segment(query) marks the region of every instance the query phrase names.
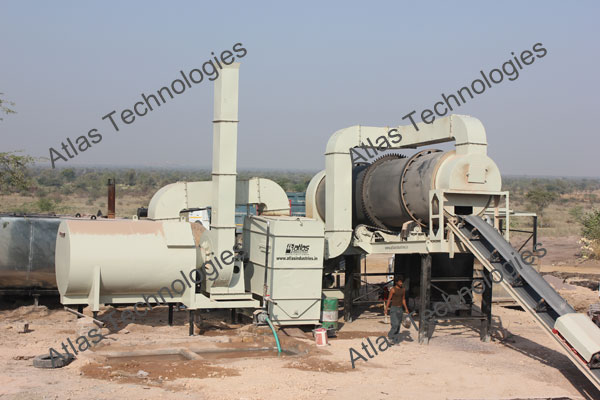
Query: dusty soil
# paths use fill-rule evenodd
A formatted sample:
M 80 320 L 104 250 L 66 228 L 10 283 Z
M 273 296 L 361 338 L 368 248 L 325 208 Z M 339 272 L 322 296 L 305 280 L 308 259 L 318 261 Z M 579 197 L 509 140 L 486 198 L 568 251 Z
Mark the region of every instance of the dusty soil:
M 235 376 L 239 375 L 238 370 L 216 366 L 201 360 L 194 360 L 166 362 L 166 360 L 145 360 L 143 361 L 132 361 L 124 362 L 110 361 L 106 363 L 91 363 L 82 367 L 81 371 L 85 377 L 125 383 L 138 383 L 142 380 L 145 385 L 160 387 L 163 382 L 175 380 L 181 378 L 196 378 L 201 379 L 211 377 L 219 378 L 229 376 Z M 143 371 L 149 374 L 142 378 L 138 377 L 138 371 Z M 184 390 L 184 386 L 171 385 L 174 390 Z
M 75 316 L 58 309 L 50 310 L 44 307 L 26 306 L 0 312 L 0 358 L 5 366 L 0 375 L 2 399 L 110 399 L 117 398 L 140 399 L 262 399 L 266 398 L 305 399 L 317 397 L 340 398 L 398 398 L 398 390 L 402 391 L 402 398 L 414 399 L 517 398 L 596 398 L 600 395 L 559 350 L 552 340 L 540 331 L 524 312 L 499 307 L 495 307 L 493 339 L 491 343 L 480 342 L 477 325 L 438 324 L 428 346 L 417 344 L 414 328 L 404 331 L 404 342 L 369 357 L 361 347 L 368 337 L 373 342 L 386 331 L 388 326 L 380 319 L 360 319 L 344 325 L 338 336 L 325 350 L 316 347 L 308 334 L 303 338 L 282 336 L 283 349 L 293 349 L 298 355 L 278 357 L 228 357 L 197 360 L 179 360 L 173 356 L 154 360 L 142 357 L 130 360 L 108 359 L 101 353 L 161 348 L 238 349 L 274 346 L 274 340 L 264 332 L 241 325 L 220 336 L 187 336 L 186 315 L 182 312 L 176 313 L 175 326 L 169 327 L 165 325 L 166 310 L 155 309 L 142 320 L 110 334 L 106 343 L 81 353 L 73 363 L 61 369 L 37 369 L 32 366 L 32 357 L 47 352 L 49 347 L 58 348 L 67 337 L 77 337 L 78 325 Z M 350 347 L 358 351 L 369 361 L 357 360 L 353 369 L 349 355 Z M 571 294 L 583 299 L 591 290 L 576 286 Z M 17 334 L 21 322 L 27 320 L 30 324 L 30 333 Z
M 438 324 L 428 345 L 418 345 L 415 328 L 403 329 L 401 344 L 390 347 L 379 347 L 376 356 L 368 345 L 367 338 L 373 343 L 389 329 L 377 307 L 364 312 L 354 322 L 344 323 L 336 338 L 330 338 L 327 348 L 316 348 L 310 331 L 288 328 L 280 333 L 283 349 L 295 353 L 276 357 L 273 352 L 243 352 L 247 349 L 273 348 L 276 344 L 269 330 L 245 323 L 229 324 L 226 311 L 202 313 L 203 323 L 195 330 L 197 336 L 189 337 L 186 312 L 175 312 L 174 327 L 167 326 L 167 308 L 158 308 L 113 332 L 105 331 L 107 338 L 91 349 L 81 352 L 73 363 L 61 369 L 39 369 L 32 366 L 33 356 L 48 353 L 50 346 L 58 351 L 67 338 L 75 341 L 86 324 L 57 306 L 47 307 L 11 303 L 0 308 L 0 361 L 4 367 L 0 373 L 0 398 L 5 399 L 191 399 L 357 399 L 493 399 L 600 398 L 600 393 L 571 363 L 556 344 L 523 311 L 494 306 L 492 342 L 480 342 L 477 322 Z M 599 302 L 597 289 L 591 290 L 600 275 L 600 266 L 590 263 L 583 265 L 575 263 L 574 247 L 557 248 L 571 263 L 563 265 L 549 257 L 556 249 L 548 246 L 548 256 L 542 260 L 542 270 L 553 277 L 549 280 L 578 311 L 585 312 L 591 303 Z M 162 349 L 186 349 L 198 352 L 231 349 L 232 353 L 221 357 L 213 355 L 192 360 L 176 356 L 119 358 L 108 358 L 108 353 Z M 368 258 L 369 271 L 383 271 L 387 264 L 387 255 Z M 351 347 L 367 360 L 357 359 L 353 368 L 350 356 Z M 24 323 L 29 323 L 29 332 L 21 333 Z M 100 312 L 100 319 L 112 309 L 108 307 Z

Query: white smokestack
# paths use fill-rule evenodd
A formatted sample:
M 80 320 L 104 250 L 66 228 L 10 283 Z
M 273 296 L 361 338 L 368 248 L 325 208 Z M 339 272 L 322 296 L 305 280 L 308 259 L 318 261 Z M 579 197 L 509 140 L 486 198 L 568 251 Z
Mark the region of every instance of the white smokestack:
M 235 209 L 236 189 L 238 106 L 238 94 L 239 72 L 240 63 L 232 63 L 221 70 L 219 78 L 215 81 L 213 135 L 212 194 L 212 207 L 211 226 L 215 256 L 219 256 L 225 250 L 231 251 L 235 243 Z M 228 280 L 226 275 L 230 275 L 231 271 L 222 271 L 223 273 L 219 278 L 220 283 Z

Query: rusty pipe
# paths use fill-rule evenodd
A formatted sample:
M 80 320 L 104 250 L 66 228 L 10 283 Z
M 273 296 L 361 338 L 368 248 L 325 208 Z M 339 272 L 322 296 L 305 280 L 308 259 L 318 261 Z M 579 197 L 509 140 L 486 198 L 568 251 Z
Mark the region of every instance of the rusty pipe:
M 113 179 L 108 179 L 108 184 L 107 182 L 108 190 L 108 218 L 110 219 L 114 219 L 115 217 L 115 199 L 116 187 L 115 180 Z

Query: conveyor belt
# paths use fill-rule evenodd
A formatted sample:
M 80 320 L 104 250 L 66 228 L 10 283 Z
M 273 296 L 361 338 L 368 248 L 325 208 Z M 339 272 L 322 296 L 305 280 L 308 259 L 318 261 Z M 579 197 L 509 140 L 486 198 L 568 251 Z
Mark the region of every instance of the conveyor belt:
M 512 247 L 496 229 L 477 216 L 466 216 L 457 224 L 448 221 L 448 228 L 492 274 L 494 282 L 500 283 L 503 287 L 538 323 L 563 349 L 569 358 L 600 391 L 600 369 L 594 369 L 599 365 L 600 339 L 600 329 L 587 316 L 577 313 L 532 267 L 523 261 L 519 252 Z

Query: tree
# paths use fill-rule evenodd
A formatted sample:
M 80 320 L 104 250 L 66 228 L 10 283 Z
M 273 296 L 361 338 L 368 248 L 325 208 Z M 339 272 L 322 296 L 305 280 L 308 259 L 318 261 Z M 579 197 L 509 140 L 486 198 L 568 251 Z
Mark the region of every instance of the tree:
M 581 222 L 583 226 L 582 233 L 583 237 L 580 242 L 582 245 L 582 253 L 584 259 L 600 259 L 600 209 L 596 209 L 584 215 Z
M 33 157 L 26 155 L 18 155 L 17 152 L 0 152 L 0 192 L 15 190 L 25 190 L 32 184 L 28 174 L 27 166 L 35 161 Z
M 1 113 L 10 114 L 15 113 L 17 112 L 8 107 L 14 106 L 14 103 L 9 101 L 4 100 L 0 97 L 0 114 L 1 116 Z M 0 117 L 0 121 L 4 120 L 2 119 L 4 118 Z M 3 93 L 0 93 L 0 96 L 1 96 L 3 96 Z
M 529 191 L 526 195 L 527 200 L 532 204 L 538 214 L 543 215 L 543 210 L 552 202 L 556 200 L 556 196 L 555 194 L 542 189 L 536 189 Z
M 127 171 L 125 180 L 129 186 L 135 186 L 136 184 L 136 171 L 132 169 L 128 170 L 130 171 Z
M 33 158 L 27 155 L 17 155 L 15 151 L 11 152 L 0 152 L 0 192 L 12 190 L 22 190 L 27 189 L 30 185 L 30 180 L 27 174 L 27 166 L 35 160 Z M 0 96 L 0 113 L 10 114 L 17 113 L 8 106 L 14 106 L 14 103 L 3 100 Z M 0 121 L 3 120 L 0 116 Z
M 590 240 L 600 240 L 600 209 L 598 210 L 594 210 L 584 215 L 582 219 L 582 224 L 583 226 L 582 233 L 584 237 Z
M 54 208 L 54 204 L 50 199 L 43 197 L 37 201 L 37 205 L 41 212 L 46 212 L 50 211 Z
M 76 175 L 75 170 L 72 168 L 68 168 L 63 170 L 62 169 L 61 176 L 69 182 L 71 182 L 75 179 Z

